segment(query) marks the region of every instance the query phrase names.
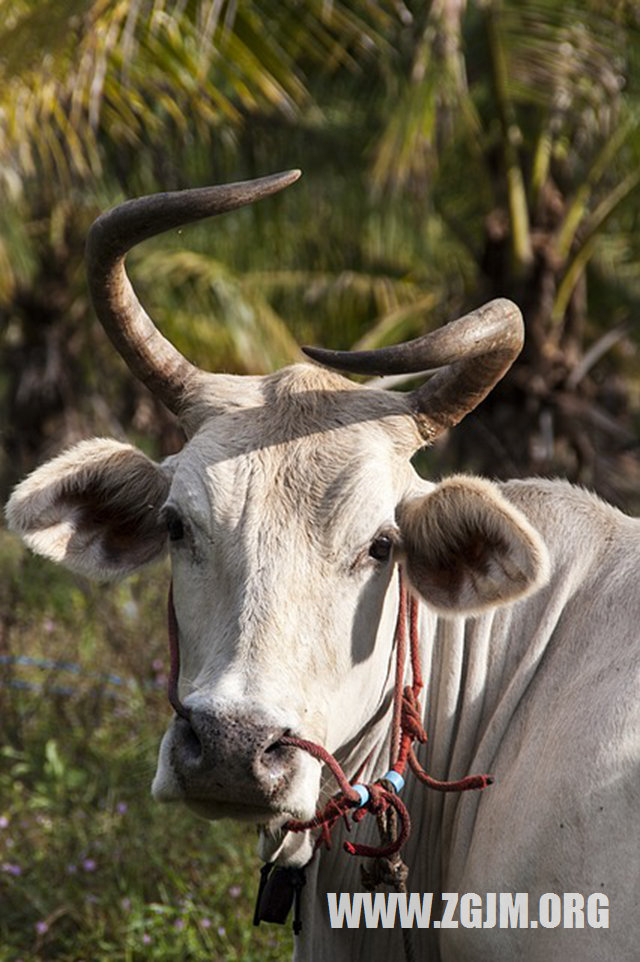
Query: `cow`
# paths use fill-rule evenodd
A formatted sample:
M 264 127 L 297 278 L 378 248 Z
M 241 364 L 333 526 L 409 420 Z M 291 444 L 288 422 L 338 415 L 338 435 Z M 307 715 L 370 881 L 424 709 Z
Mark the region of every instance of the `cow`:
M 507 370 L 522 347 L 523 323 L 516 305 L 502 299 L 406 344 L 364 353 L 306 349 L 312 360 L 263 376 L 214 375 L 196 368 L 159 332 L 131 287 L 123 264 L 128 249 L 150 236 L 266 197 L 298 179 L 294 171 L 242 183 L 161 194 L 125 202 L 96 220 L 87 243 L 88 278 L 94 307 L 109 337 L 130 368 L 178 417 L 187 437 L 183 450 L 158 464 L 128 444 L 104 438 L 82 441 L 39 468 L 17 486 L 6 508 L 8 524 L 32 550 L 90 578 L 118 578 L 171 552 L 174 631 L 179 642 L 179 678 L 174 678 L 176 714 L 162 740 L 151 794 L 161 802 L 182 802 L 207 819 L 234 818 L 260 825 L 260 858 L 285 868 L 307 866 L 297 960 L 400 959 L 402 933 L 395 927 L 334 926 L 327 895 L 361 891 L 360 863 L 337 844 L 314 851 L 314 831 L 291 832 L 292 820 L 308 821 L 336 790 L 323 762 L 295 745 L 295 738 L 320 745 L 334 757 L 350 781 L 369 786 L 389 769 L 395 637 L 401 586 L 394 572 L 399 568 L 418 607 L 417 636 L 425 683 L 421 712 L 428 741 L 417 749 L 422 766 L 440 780 L 488 771 L 496 781 L 482 792 L 433 793 L 409 776 L 402 794 L 414 826 L 403 852 L 410 893 L 434 893 L 434 924 L 411 931 L 416 957 L 433 962 L 636 960 L 640 952 L 640 591 L 640 523 L 567 482 L 538 479 L 500 483 L 461 474 L 438 482 L 420 479 L 409 459 L 478 404 Z M 354 382 L 328 367 L 373 374 L 431 371 L 429 379 L 410 393 L 392 392 Z M 374 818 L 358 823 L 358 838 L 376 841 Z M 516 915 L 496 915 L 505 899 Z

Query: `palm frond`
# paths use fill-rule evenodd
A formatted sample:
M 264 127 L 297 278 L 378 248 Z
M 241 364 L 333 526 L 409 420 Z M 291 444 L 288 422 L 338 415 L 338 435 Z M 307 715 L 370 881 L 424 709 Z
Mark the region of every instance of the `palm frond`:
M 241 372 L 266 372 L 300 357 L 299 349 L 283 320 L 260 293 L 240 275 L 236 275 L 222 262 L 199 252 L 185 250 L 145 252 L 144 257 L 137 258 L 133 269 L 143 288 L 154 289 L 154 311 L 173 342 L 195 362 L 206 369 L 218 365 L 221 345 L 232 356 L 234 367 Z M 188 310 L 175 306 L 188 303 Z

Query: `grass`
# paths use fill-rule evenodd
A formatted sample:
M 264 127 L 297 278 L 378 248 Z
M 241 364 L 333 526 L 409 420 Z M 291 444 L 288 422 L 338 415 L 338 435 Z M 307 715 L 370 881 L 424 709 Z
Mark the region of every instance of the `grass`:
M 291 957 L 290 929 L 251 925 L 259 869 L 254 828 L 229 822 L 206 823 L 181 808 L 155 804 L 148 794 L 159 740 L 170 716 L 164 688 L 166 632 L 163 613 L 167 573 L 155 568 L 126 583 L 110 588 L 90 586 L 23 552 L 10 537 L 0 531 L 0 653 L 76 663 L 81 672 L 11 663 L 0 666 L 0 962 L 109 962 L 227 960 L 270 962 Z M 122 684 L 101 677 L 116 672 Z

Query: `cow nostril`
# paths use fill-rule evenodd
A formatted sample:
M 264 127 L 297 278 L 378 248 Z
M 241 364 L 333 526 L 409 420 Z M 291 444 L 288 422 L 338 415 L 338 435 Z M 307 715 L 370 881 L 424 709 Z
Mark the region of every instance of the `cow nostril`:
M 290 774 L 294 750 L 287 742 L 283 740 L 285 735 L 289 734 L 288 730 L 269 742 L 255 758 L 253 771 L 260 781 L 267 785 L 273 785 L 276 781 L 280 782 Z
M 282 741 L 282 739 L 291 735 L 290 729 L 286 729 L 278 738 L 267 746 L 264 750 L 264 754 L 270 754 L 270 753 L 286 751 L 289 747 L 287 743 Z
M 179 719 L 176 724 L 180 727 L 180 740 L 183 756 L 187 762 L 198 762 L 202 759 L 203 753 L 203 746 L 198 736 L 189 721 L 185 719 Z

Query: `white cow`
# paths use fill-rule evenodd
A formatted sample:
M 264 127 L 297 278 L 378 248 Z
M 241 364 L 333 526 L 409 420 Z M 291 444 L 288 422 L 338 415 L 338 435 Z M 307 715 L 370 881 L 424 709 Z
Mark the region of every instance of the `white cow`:
M 294 867 L 310 860 L 312 839 L 283 829 L 289 818 L 308 819 L 336 788 L 314 757 L 280 740 L 288 733 L 320 744 L 337 757 L 348 777 L 370 783 L 389 768 L 394 629 L 399 598 L 394 568 L 400 560 L 420 601 L 419 632 L 426 687 L 424 723 L 430 742 L 419 751 L 424 768 L 440 779 L 491 771 L 497 782 L 485 791 L 442 796 L 409 779 L 402 795 L 412 815 L 413 831 L 404 852 L 411 893 L 435 893 L 433 917 L 444 924 L 411 932 L 417 957 L 432 962 L 630 960 L 640 958 L 640 686 L 639 522 L 567 483 L 538 480 L 500 484 L 459 476 L 434 484 L 418 478 L 409 456 L 477 405 L 521 349 L 522 323 L 516 307 L 501 300 L 408 345 L 357 355 L 310 352 L 323 361 L 372 373 L 444 368 L 410 396 L 371 390 L 315 366 L 297 365 L 265 377 L 216 376 L 195 369 L 160 334 L 139 304 L 123 269 L 125 251 L 151 234 L 263 197 L 297 179 L 294 172 L 248 183 L 144 198 L 122 205 L 96 221 L 87 251 L 93 300 L 104 327 L 131 368 L 180 418 L 189 439 L 181 453 L 157 465 L 129 445 L 102 439 L 84 441 L 37 470 L 17 487 L 7 507 L 8 522 L 33 550 L 91 577 L 118 577 L 170 551 L 181 661 L 179 696 L 184 710 L 164 735 L 152 794 L 161 801 L 181 800 L 207 818 L 240 817 L 262 824 L 261 857 Z M 332 928 L 326 892 L 360 892 L 359 862 L 336 845 L 316 854 L 308 869 L 296 958 L 317 960 L 400 959 L 402 942 L 399 928 Z M 528 893 L 526 928 L 491 925 L 493 893 Z M 357 838 L 376 838 L 364 821 Z M 471 926 L 481 905 L 482 929 Z M 456 910 L 448 927 L 444 905 Z

